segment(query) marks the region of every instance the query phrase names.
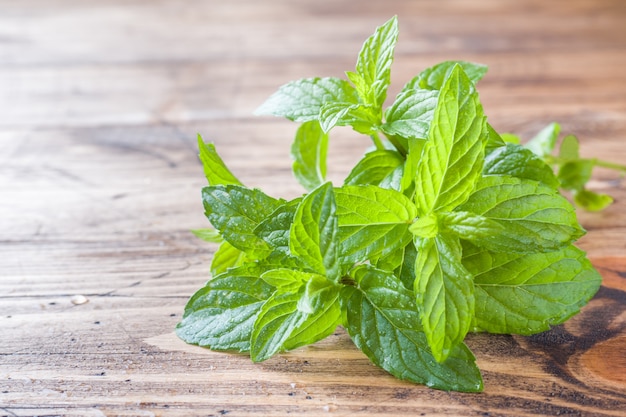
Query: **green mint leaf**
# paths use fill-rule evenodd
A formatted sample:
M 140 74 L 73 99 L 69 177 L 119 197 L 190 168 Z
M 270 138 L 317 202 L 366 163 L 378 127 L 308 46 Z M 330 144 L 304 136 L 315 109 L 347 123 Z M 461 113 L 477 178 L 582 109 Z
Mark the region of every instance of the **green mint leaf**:
M 501 136 L 489 123 L 486 124 L 487 130 L 487 137 L 486 152 L 490 152 L 500 147 L 505 145 L 505 142 Z
M 426 142 L 425 140 L 410 140 L 408 143 L 408 154 L 407 152 L 401 183 L 401 187 L 402 191 L 409 196 L 413 196 L 415 189 L 415 180 L 418 166 L 422 156 L 423 148 Z
M 554 174 L 552 168 L 545 163 L 541 158 L 528 149 L 516 144 L 508 143 L 505 145 L 494 149 L 486 155 L 483 168 L 483 174 L 488 175 L 506 175 L 538 181 L 556 189 L 560 186 L 560 182 Z
M 405 196 L 399 192 L 374 186 L 346 186 L 335 189 L 339 230 L 338 236 L 341 243 L 341 249 L 339 253 L 345 263 L 361 262 L 366 259 L 379 258 L 403 247 L 410 242 L 411 236 L 408 232 L 409 223 L 416 217 L 416 209 L 414 204 Z
M 484 65 L 462 61 L 445 61 L 422 71 L 419 75 L 415 77 L 404 86 L 403 90 L 416 89 L 440 90 L 443 86 L 446 80 L 457 65 L 461 67 L 471 82 L 475 84 L 486 74 L 488 67 Z
M 397 175 L 402 172 L 404 162 L 404 158 L 397 151 L 387 150 L 376 150 L 366 154 L 357 164 L 352 170 L 345 180 L 345 185 L 364 185 L 368 184 L 382 186 L 400 191 L 400 179 Z
M 354 104 L 342 102 L 332 102 L 324 105 L 321 109 L 319 118 L 321 127 L 324 132 L 329 132 L 334 126 L 350 126 L 359 133 L 370 134 L 376 131 L 377 127 L 380 123 L 380 119 L 375 110 L 371 105 Z
M 208 182 L 211 185 L 241 185 L 241 183 L 230 171 L 226 166 L 221 158 L 218 154 L 213 143 L 205 144 L 201 136 L 198 134 L 198 140 L 199 156 L 202 163 L 204 172 Z
M 289 240 L 291 228 L 298 206 L 303 199 L 299 198 L 288 202 L 280 206 L 256 226 L 253 231 L 254 234 L 265 241 L 272 248 L 277 251 L 285 253 L 289 253 Z
M 256 266 L 249 265 L 233 269 L 212 279 L 202 288 L 194 294 L 188 302 L 181 322 L 177 325 L 176 332 L 179 337 L 189 343 L 211 348 L 217 350 L 234 350 L 244 352 L 250 350 L 250 339 L 255 321 L 262 307 L 274 292 L 274 288 L 259 278 L 260 272 Z
M 386 122 L 380 127 L 385 134 L 401 136 L 406 139 L 424 139 L 428 138 L 428 133 L 437 103 L 438 92 L 434 91 L 413 89 L 409 89 L 402 92 L 397 96 L 395 102 L 385 111 L 385 118 Z
M 606 194 L 604 194 L 593 192 L 585 189 L 574 191 L 574 199 L 575 203 L 583 208 L 588 211 L 600 211 L 607 207 L 613 203 L 613 198 Z
M 452 232 L 462 239 L 472 241 L 481 241 L 498 235 L 504 232 L 504 226 L 492 219 L 472 213 L 464 211 L 454 211 L 439 214 L 439 220 L 444 232 Z
M 559 158 L 566 161 L 576 160 L 579 159 L 579 142 L 576 136 L 572 135 L 568 135 L 563 138 L 559 151 Z
M 191 230 L 192 233 L 197 237 L 207 242 L 216 243 L 220 243 L 224 240 L 219 233 L 219 232 L 214 229 L 210 228 L 201 229 Z
M 357 289 L 349 289 L 342 294 L 346 300 L 346 329 L 357 347 L 363 351 L 374 363 L 398 378 L 427 385 L 432 388 L 470 392 L 482 391 L 482 380 L 479 371 L 474 362 L 474 357 L 466 346 L 461 344 L 454 348 L 445 362 L 439 364 L 433 357 L 421 328 L 413 295 L 392 273 L 376 269 L 370 266 L 360 266 L 354 273 L 357 283 Z
M 470 245 L 465 245 L 463 262 L 466 267 L 475 277 L 476 312 L 473 325 L 475 329 L 494 333 L 519 334 L 528 335 L 547 330 L 552 326 L 561 323 L 578 312 L 580 307 L 592 297 L 600 287 L 601 278 L 586 258 L 584 252 L 572 246 L 568 246 L 558 251 L 532 254 L 495 253 Z
M 520 145 L 521 143 L 521 138 L 517 135 L 509 133 L 503 133 L 501 136 L 504 142 L 514 144 Z
M 304 122 L 318 120 L 321 108 L 324 104 L 334 102 L 343 102 L 358 103 L 358 98 L 356 92 L 349 82 L 338 78 L 321 78 L 317 77 L 303 79 L 291 82 L 282 86 L 254 112 L 258 115 L 273 115 L 283 117 L 296 122 Z
M 304 198 L 297 208 L 290 231 L 289 247 L 292 255 L 299 258 L 315 271 L 335 281 L 339 278 L 337 223 L 336 204 L 331 182 L 326 183 L 313 191 Z
M 570 190 L 582 190 L 591 177 L 595 161 L 586 159 L 579 159 L 565 162 L 559 168 L 557 176 L 562 188 Z
M 294 159 L 292 169 L 296 178 L 305 189 L 309 191 L 314 189 L 325 182 L 327 168 L 326 163 L 328 144 L 328 135 L 323 132 L 318 121 L 310 121 L 303 124 L 298 128 L 294 142 L 291 148 L 291 154 Z
M 573 206 L 554 189 L 536 181 L 503 176 L 486 176 L 478 183 L 475 191 L 458 210 L 470 212 L 487 218 L 503 226 L 502 231 L 496 235 L 484 237 L 474 242 L 493 251 L 534 252 L 543 252 L 557 250 L 571 243 L 583 235 L 584 231 L 578 224 Z
M 457 238 L 441 234 L 431 239 L 418 239 L 418 251 L 415 266 L 416 279 L 414 288 L 417 299 L 419 314 L 425 334 L 434 357 L 439 362 L 445 361 L 458 345 L 462 342 L 470 328 L 471 321 L 474 314 L 474 285 L 472 276 L 463 266 L 461 262 L 462 256 L 461 246 Z
M 397 41 L 398 33 L 397 17 L 395 16 L 384 24 L 376 29 L 375 33 L 366 40 L 358 56 L 356 67 L 356 71 L 364 81 L 356 85 L 358 91 L 361 88 L 360 95 L 364 102 L 380 109 L 385 101 L 388 86 L 390 83 L 390 77 L 391 67 L 393 60 L 395 45 Z M 362 90 L 365 85 L 373 92 L 370 95 Z
M 236 248 L 226 241 L 223 241 L 214 254 L 211 264 L 211 275 L 216 276 L 226 271 L 230 268 L 238 267 L 250 260 L 243 251 Z
M 415 197 L 418 208 L 418 213 L 422 215 L 434 210 L 447 211 L 464 202 L 472 191 L 475 184 L 481 173 L 485 143 L 485 119 L 482 108 L 472 82 L 464 73 L 461 67 L 456 65 L 441 90 L 428 140 L 424 146 L 422 157 L 417 168 Z
M 254 234 L 254 229 L 269 215 L 284 202 L 268 196 L 259 190 L 254 190 L 235 185 L 218 185 L 203 188 L 202 193 L 206 216 L 214 227 L 219 230 L 223 238 L 235 247 L 253 256 L 261 257 L 269 253 L 269 245 L 263 240 Z
M 268 359 L 278 352 L 318 341 L 332 333 L 340 322 L 341 316 L 338 299 L 339 289 L 324 277 L 317 274 L 309 274 L 305 284 L 294 290 L 284 292 L 279 290 L 272 295 L 262 307 L 255 323 L 251 338 L 251 357 L 253 361 L 258 362 Z
M 558 136 L 560 132 L 560 125 L 556 123 L 551 123 L 540 131 L 535 137 L 528 142 L 525 146 L 538 156 L 543 158 L 551 154 L 555 147 Z

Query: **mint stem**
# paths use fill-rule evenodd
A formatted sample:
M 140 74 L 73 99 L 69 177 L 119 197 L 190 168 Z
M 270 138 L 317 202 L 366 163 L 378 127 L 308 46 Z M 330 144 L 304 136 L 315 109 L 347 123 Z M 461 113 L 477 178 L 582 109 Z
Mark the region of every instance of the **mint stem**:
M 372 140 L 375 145 L 377 150 L 384 150 L 386 149 L 384 145 L 377 132 L 375 132 L 370 135 L 370 136 Z
M 592 159 L 595 165 L 601 167 L 624 172 L 622 173 L 626 173 L 626 165 L 622 165 L 602 160 L 594 159 Z

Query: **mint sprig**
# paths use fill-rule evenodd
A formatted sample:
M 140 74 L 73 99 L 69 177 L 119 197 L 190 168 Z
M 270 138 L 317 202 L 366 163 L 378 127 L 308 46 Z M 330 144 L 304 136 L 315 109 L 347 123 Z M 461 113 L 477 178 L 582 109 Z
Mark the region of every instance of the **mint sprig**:
M 257 110 L 257 114 L 276 115 L 301 123 L 291 149 L 294 175 L 308 192 L 288 202 L 244 186 L 226 166 L 213 145 L 199 140 L 200 156 L 209 185 L 202 192 L 205 212 L 213 228 L 194 231 L 201 238 L 219 244 L 211 265 L 212 278 L 189 301 L 176 333 L 185 341 L 214 349 L 247 352 L 253 361 L 263 361 L 280 352 L 317 342 L 343 326 L 357 347 L 376 364 L 396 377 L 439 389 L 473 392 L 482 391 L 483 385 L 474 357 L 463 341 L 470 331 L 527 335 L 542 332 L 576 314 L 598 289 L 602 280 L 583 253 L 572 244 L 584 234 L 570 202 L 559 193 L 559 188 L 571 191 L 576 202 L 590 209 L 602 208 L 610 200 L 585 188 L 594 166 L 626 168 L 579 156 L 577 140 L 569 135 L 562 140 L 558 155 L 552 155 L 558 141 L 559 127 L 551 124 L 524 147 L 514 135 L 498 133 L 487 122 L 475 84 L 486 74 L 486 66 L 462 61 L 447 61 L 428 68 L 408 82 L 390 105 L 384 109 L 399 26 L 395 17 L 379 27 L 365 43 L 347 80 L 336 78 L 308 78 L 283 85 Z M 375 146 L 358 162 L 340 187 L 326 181 L 329 133 L 337 126 L 348 126 L 370 138 Z

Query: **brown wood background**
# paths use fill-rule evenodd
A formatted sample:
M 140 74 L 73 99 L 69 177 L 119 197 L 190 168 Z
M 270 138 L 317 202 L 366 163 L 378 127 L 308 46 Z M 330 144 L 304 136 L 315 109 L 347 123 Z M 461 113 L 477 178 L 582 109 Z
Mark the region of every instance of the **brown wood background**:
M 592 186 L 615 195 L 616 203 L 602 214 L 579 213 L 588 233 L 579 243 L 605 278 L 603 288 L 582 313 L 564 325 L 534 337 L 476 335 L 468 338 L 486 378 L 484 394 L 445 393 L 396 380 L 369 363 L 342 331 L 318 344 L 253 365 L 246 356 L 216 353 L 184 344 L 172 334 L 189 296 L 205 282 L 214 247 L 195 239 L 188 230 L 205 226 L 199 192 L 205 181 L 196 156 L 195 133 L 215 142 L 232 170 L 249 185 L 262 187 L 274 196 L 293 197 L 302 192 L 290 173 L 289 146 L 296 126 L 284 120 L 254 117 L 251 112 L 282 83 L 308 76 L 338 76 L 353 68 L 361 44 L 374 29 L 396 13 L 401 27 L 390 96 L 422 68 L 446 59 L 464 59 L 489 64 L 490 72 L 478 88 L 491 123 L 500 131 L 514 131 L 527 139 L 552 120 L 561 122 L 564 132 L 578 134 L 585 155 L 626 163 L 626 4 L 623 0 L 514 1 L 488 0 L 465 1 L 249 0 L 209 1 L 153 0 L 72 1 L 68 0 L 0 0 L 0 416 L 137 416 L 404 415 L 419 416 L 626 415 L 626 186 L 615 172 L 597 171 Z M 369 143 L 358 142 L 349 130 L 338 130 L 331 144 L 331 177 L 339 182 Z M 77 294 L 89 302 L 75 305 Z

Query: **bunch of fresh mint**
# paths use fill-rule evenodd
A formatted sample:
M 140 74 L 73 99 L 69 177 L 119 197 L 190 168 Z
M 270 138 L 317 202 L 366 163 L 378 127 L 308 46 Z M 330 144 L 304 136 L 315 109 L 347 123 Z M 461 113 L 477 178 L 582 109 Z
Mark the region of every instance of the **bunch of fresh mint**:
M 578 156 L 576 139 L 565 139 L 558 157 L 549 156 L 556 143 L 559 125 L 550 125 L 524 148 L 509 134 L 506 142 L 487 122 L 474 84 L 487 72 L 485 66 L 464 62 L 444 62 L 425 70 L 406 84 L 391 106 L 383 110 L 398 31 L 395 16 L 381 27 L 366 41 L 357 60 L 356 71 L 347 73 L 348 81 L 337 78 L 307 78 L 284 85 L 260 107 L 257 113 L 279 115 L 300 123 L 293 146 L 293 172 L 309 193 L 288 202 L 244 186 L 225 165 L 213 146 L 199 139 L 200 155 L 209 185 L 201 191 L 206 215 L 214 228 L 195 231 L 200 238 L 220 243 L 211 263 L 212 278 L 189 301 L 176 333 L 185 341 L 214 349 L 248 352 L 253 361 L 264 361 L 277 353 L 320 341 L 342 325 L 356 345 L 376 364 L 397 377 L 439 389 L 475 392 L 483 390 L 481 375 L 464 340 L 469 331 L 527 335 L 542 332 L 576 314 L 598 289 L 602 280 L 582 252 L 571 244 L 585 233 L 577 221 L 574 208 L 558 191 L 560 185 L 574 191 L 578 201 L 591 209 L 606 205 L 608 199 L 584 189 L 589 176 L 578 167 L 587 163 Z M 347 126 L 372 138 L 375 148 L 360 160 L 340 187 L 325 181 L 328 133 L 334 126 Z M 545 160 L 560 167 L 557 176 Z

